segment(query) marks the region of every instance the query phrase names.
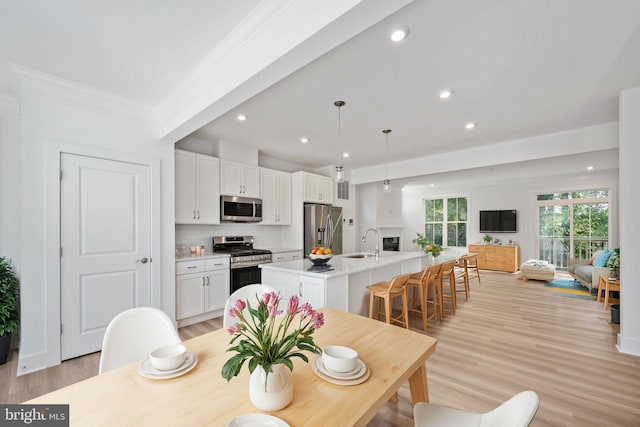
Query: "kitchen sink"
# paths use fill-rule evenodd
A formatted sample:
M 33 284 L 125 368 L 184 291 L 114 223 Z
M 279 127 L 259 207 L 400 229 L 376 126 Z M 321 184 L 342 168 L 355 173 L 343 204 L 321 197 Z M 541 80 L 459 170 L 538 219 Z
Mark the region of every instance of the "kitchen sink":
M 355 254 L 345 255 L 342 257 L 347 258 L 359 259 L 364 258 L 371 258 L 375 257 L 375 254 L 373 253 L 357 253 Z

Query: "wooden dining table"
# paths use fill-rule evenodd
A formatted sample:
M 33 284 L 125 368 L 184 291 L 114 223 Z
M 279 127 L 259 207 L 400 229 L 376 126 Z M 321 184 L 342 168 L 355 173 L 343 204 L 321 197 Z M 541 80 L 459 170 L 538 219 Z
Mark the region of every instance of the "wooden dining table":
M 226 360 L 236 353 L 227 353 L 230 336 L 224 328 L 200 336 L 184 342 L 188 350 L 198 356 L 197 366 L 187 374 L 171 379 L 148 379 L 137 372 L 138 361 L 25 402 L 35 404 L 69 404 L 71 426 L 104 426 L 129 425 L 138 427 L 147 425 L 198 426 L 224 426 L 235 417 L 249 413 L 264 413 L 252 405 L 249 399 L 249 372 L 246 364 L 239 375 L 228 382 L 221 377 L 221 369 Z M 371 372 L 369 378 L 361 384 L 348 386 L 332 384 L 315 375 L 311 365 L 317 356 L 310 353 L 310 364 L 295 358 L 292 376 L 294 394 L 292 402 L 282 410 L 267 413 L 283 420 L 291 426 L 327 426 L 331 425 L 362 426 L 367 424 L 405 381 L 409 381 L 412 403 L 428 400 L 426 361 L 435 350 L 437 339 L 415 332 L 350 313 L 324 307 L 325 325 L 314 332 L 314 341 L 321 347 L 332 345 L 345 345 L 357 350 L 360 358 Z

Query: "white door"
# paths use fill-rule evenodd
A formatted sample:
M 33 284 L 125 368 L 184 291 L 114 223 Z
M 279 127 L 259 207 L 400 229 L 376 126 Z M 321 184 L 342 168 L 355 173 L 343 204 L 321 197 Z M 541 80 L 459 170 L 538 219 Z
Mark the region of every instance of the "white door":
M 116 315 L 124 310 L 139 306 L 150 306 L 151 300 L 151 170 L 149 166 L 105 159 L 68 154 L 61 154 L 61 323 L 61 359 L 64 360 L 100 350 L 105 329 L 108 324 Z

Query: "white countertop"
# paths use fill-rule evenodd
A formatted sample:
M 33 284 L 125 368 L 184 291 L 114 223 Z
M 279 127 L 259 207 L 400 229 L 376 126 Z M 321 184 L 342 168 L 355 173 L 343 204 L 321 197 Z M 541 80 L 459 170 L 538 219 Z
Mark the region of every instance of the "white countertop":
M 187 254 L 180 254 L 176 255 L 176 262 L 186 261 L 203 260 L 207 259 L 224 258 L 228 258 L 231 256 L 228 254 L 210 253 L 208 254 L 199 256 L 195 255 Z
M 284 247 L 286 248 L 268 248 L 272 253 L 276 253 L 295 252 L 301 252 L 304 250 L 301 248 L 288 248 Z
M 271 270 L 300 275 L 323 278 L 326 279 L 355 273 L 409 260 L 429 256 L 419 251 L 412 252 L 381 252 L 379 259 L 376 260 L 375 257 L 359 258 L 346 258 L 350 254 L 334 256 L 326 265 L 333 270 L 325 271 L 318 271 L 308 270 L 314 265 L 307 259 L 281 262 L 270 264 L 261 264 L 260 267 L 264 270 Z

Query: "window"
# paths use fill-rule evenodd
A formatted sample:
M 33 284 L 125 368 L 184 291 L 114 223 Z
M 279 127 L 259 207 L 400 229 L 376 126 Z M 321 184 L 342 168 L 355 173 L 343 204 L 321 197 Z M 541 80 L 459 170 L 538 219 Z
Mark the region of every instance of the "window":
M 587 260 L 596 250 L 608 247 L 608 219 L 609 195 L 607 190 L 589 190 L 580 192 L 545 194 L 537 195 L 538 223 L 538 247 L 539 259 L 546 260 L 555 264 L 557 268 L 562 269 L 568 267 L 568 258 L 574 258 L 580 260 Z
M 432 199 L 424 200 L 425 212 L 425 237 L 431 242 L 450 247 L 467 247 L 467 197 L 459 197 L 457 198 L 452 198 Z

